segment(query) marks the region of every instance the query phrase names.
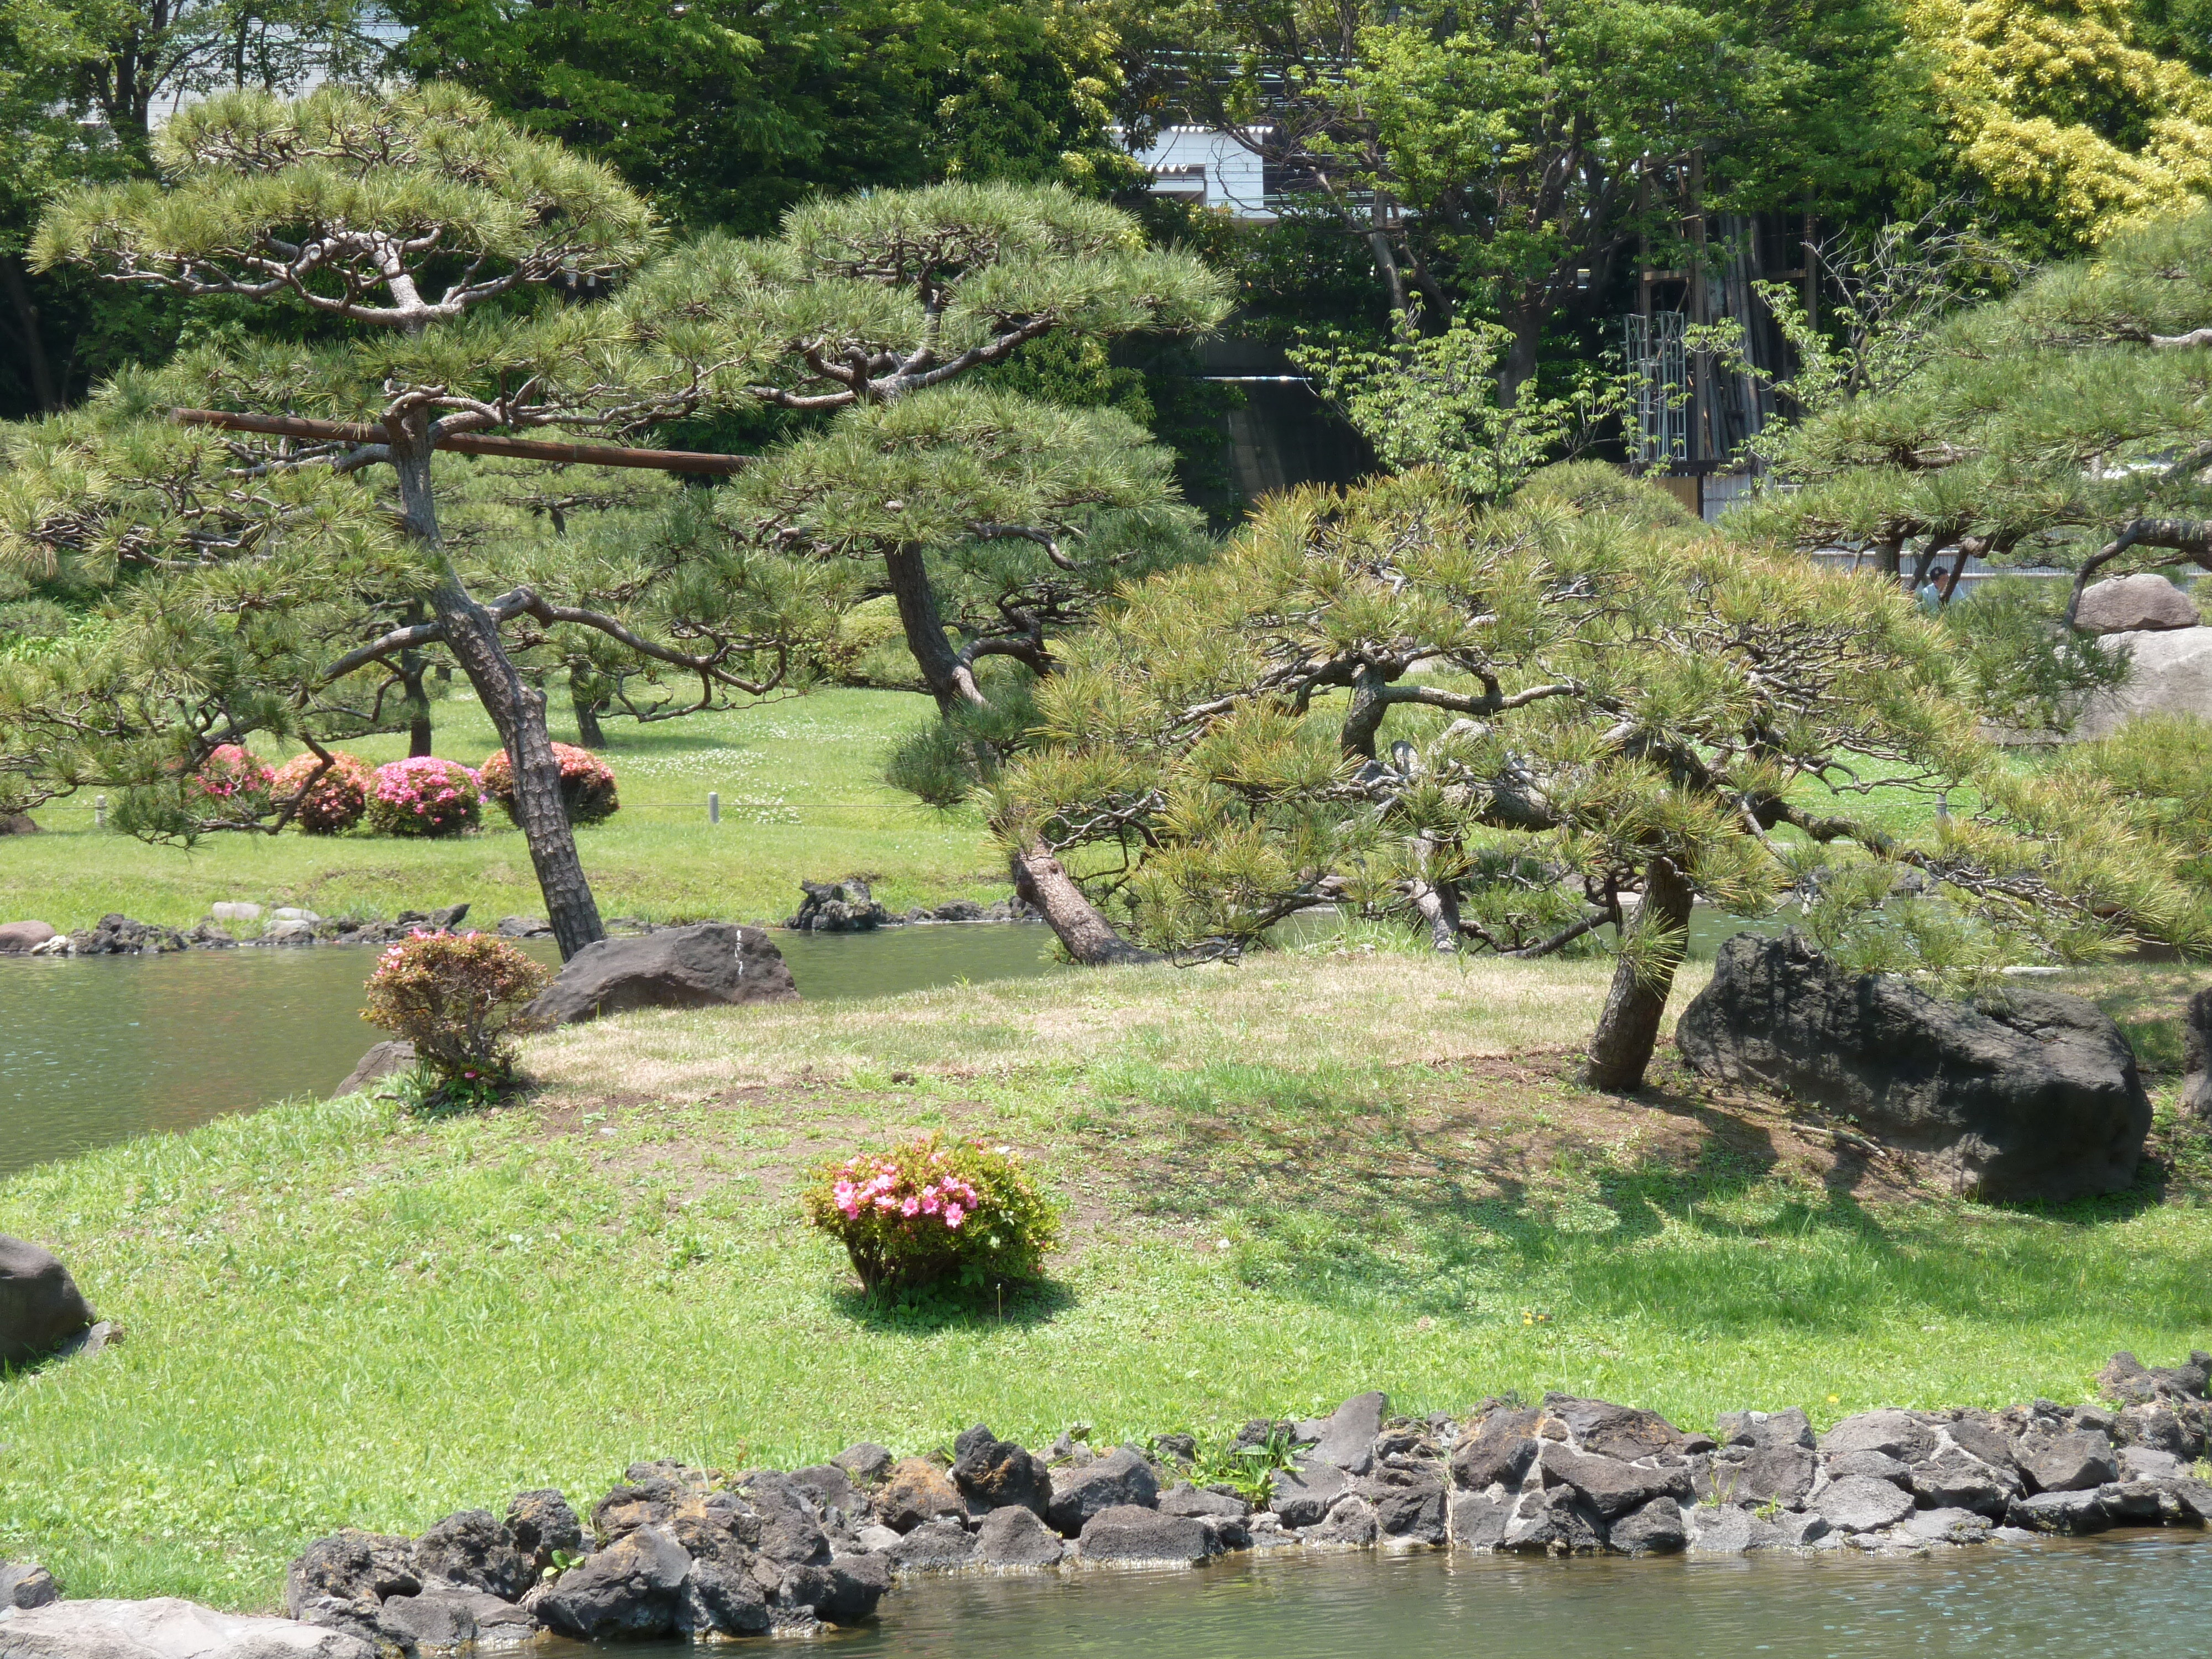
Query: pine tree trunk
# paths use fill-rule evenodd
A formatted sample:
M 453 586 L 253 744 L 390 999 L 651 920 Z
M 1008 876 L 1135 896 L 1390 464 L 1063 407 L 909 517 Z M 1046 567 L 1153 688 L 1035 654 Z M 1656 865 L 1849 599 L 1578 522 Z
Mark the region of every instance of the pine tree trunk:
M 1159 961 L 1158 956 L 1124 940 L 1090 902 L 1048 848 L 1036 842 L 1012 854 L 1012 870 L 1017 895 L 1043 915 L 1073 960 L 1085 966 L 1127 965 Z
M 1607 1000 L 1588 1050 L 1588 1081 L 1593 1088 L 1627 1093 L 1641 1087 L 1657 1036 L 1686 936 L 1693 898 L 1692 888 L 1671 860 L 1657 856 L 1647 866 L 1643 898 L 1635 926 L 1639 935 L 1671 933 L 1675 936 L 1659 957 L 1644 959 L 1642 973 L 1626 951 L 1618 963 Z
M 981 707 L 987 704 L 969 671 L 950 643 L 929 583 L 926 563 L 919 548 L 901 547 L 886 555 L 886 568 L 908 643 L 927 686 L 946 715 L 963 704 Z
M 392 462 L 399 481 L 403 520 L 410 537 L 434 557 L 444 575 L 429 602 L 443 629 L 444 642 L 471 683 L 507 750 L 514 777 L 516 818 L 525 836 L 556 940 L 564 959 L 605 936 L 562 804 L 558 763 L 552 752 L 543 693 L 526 686 L 504 649 L 495 618 L 465 591 L 444 554 L 430 484 L 430 445 L 420 416 L 405 426 L 391 422 Z
M 400 653 L 400 676 L 409 709 L 409 757 L 426 757 L 433 753 L 433 722 L 424 683 L 427 663 L 420 652 L 409 651 Z M 410 605 L 404 617 L 410 626 L 428 620 L 427 608 L 419 602 Z
M 580 746 L 593 750 L 604 750 L 609 746 L 599 718 L 599 710 L 605 705 L 592 691 L 585 677 L 580 671 L 571 669 L 569 688 L 573 710 Z

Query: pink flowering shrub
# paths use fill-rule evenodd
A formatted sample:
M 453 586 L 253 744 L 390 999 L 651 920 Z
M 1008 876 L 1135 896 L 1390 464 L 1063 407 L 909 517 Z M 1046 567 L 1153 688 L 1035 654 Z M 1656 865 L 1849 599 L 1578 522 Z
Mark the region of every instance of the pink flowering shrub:
M 351 828 L 362 818 L 374 781 L 373 769 L 358 757 L 343 751 L 332 751 L 331 766 L 308 785 L 322 762 L 310 750 L 285 762 L 274 774 L 270 793 L 279 805 L 307 787 L 292 818 L 306 834 L 334 835 Z
M 870 1291 L 912 1288 L 949 1279 L 970 1286 L 1035 1277 L 1059 1235 L 1055 1209 L 1010 1150 L 933 1136 L 885 1151 L 860 1155 L 819 1170 L 801 1199 L 810 1222 L 842 1242 L 864 1287 Z
M 417 1056 L 447 1093 L 468 1103 L 489 1099 L 512 1082 L 514 1060 L 512 1036 L 524 1028 L 523 1008 L 550 981 L 551 971 L 513 945 L 494 936 L 416 933 L 385 949 L 368 981 L 364 1019 L 414 1044 Z
M 271 769 L 240 744 L 224 744 L 215 748 L 199 769 L 189 776 L 185 789 L 188 802 L 202 809 L 212 806 L 228 817 L 257 817 L 266 805 L 273 776 Z
M 368 825 L 378 834 L 422 836 L 447 836 L 475 826 L 480 819 L 481 789 L 476 774 L 459 763 L 427 756 L 388 763 L 377 769 L 365 804 Z
M 562 796 L 568 821 L 575 824 L 597 823 L 613 815 L 619 808 L 616 777 L 608 764 L 586 749 L 555 742 L 551 746 L 560 768 Z M 500 804 L 512 820 L 515 811 L 512 768 L 506 750 L 501 749 L 485 759 L 478 772 L 485 797 Z

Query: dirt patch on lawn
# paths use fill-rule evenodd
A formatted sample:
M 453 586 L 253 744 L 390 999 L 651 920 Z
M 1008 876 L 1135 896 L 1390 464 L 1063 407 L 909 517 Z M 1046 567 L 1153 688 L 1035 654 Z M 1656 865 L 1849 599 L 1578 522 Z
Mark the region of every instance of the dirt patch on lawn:
M 586 1096 L 567 1086 L 535 1102 L 541 1137 L 566 1139 L 605 1174 L 655 1177 L 674 1200 L 696 1199 L 738 1180 L 762 1201 L 785 1202 L 814 1168 L 860 1147 L 933 1129 L 1012 1146 L 1050 1174 L 1070 1205 L 1074 1231 L 1133 1212 L 1173 1224 L 1264 1197 L 1356 1217 L 1384 1204 L 1430 1207 L 1525 1199 L 1613 1172 L 1653 1170 L 1753 1180 L 1777 1176 L 1873 1202 L 1928 1195 L 1909 1156 L 1881 1148 L 1849 1128 L 1777 1100 L 1707 1089 L 1668 1053 L 1654 1066 L 1652 1084 L 1632 1097 L 1595 1093 L 1575 1080 L 1580 1054 L 1565 1048 L 1401 1068 L 1339 1096 L 1289 1077 L 1234 1099 L 1188 1092 L 1159 1098 L 1075 1088 L 1061 1122 L 1048 1135 L 1012 1128 L 1000 1107 L 961 1092 L 962 1077 L 935 1073 L 924 1088 L 860 1090 L 836 1082 L 744 1086 L 678 1103 L 621 1090 Z

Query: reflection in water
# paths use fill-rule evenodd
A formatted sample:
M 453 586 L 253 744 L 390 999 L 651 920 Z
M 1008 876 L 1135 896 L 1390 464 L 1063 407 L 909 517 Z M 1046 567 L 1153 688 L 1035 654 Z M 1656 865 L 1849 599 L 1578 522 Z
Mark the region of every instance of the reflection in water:
M 376 957 L 366 946 L 197 951 L 155 957 L 0 958 L 0 1175 L 143 1132 L 184 1130 L 220 1115 L 295 1095 L 326 1093 L 382 1034 L 359 1019 L 363 981 Z M 1039 926 L 966 925 L 901 928 L 874 935 L 775 934 L 803 995 L 813 1000 L 877 997 L 953 982 L 1026 976 L 1052 971 L 1049 931 Z M 550 944 L 533 942 L 523 947 L 549 963 L 558 962 Z
M 2144 1534 L 2030 1547 L 1947 1547 L 1925 1559 L 1856 1557 L 1539 1560 L 1436 1555 L 1239 1559 L 1188 1572 L 908 1581 L 885 1600 L 878 1627 L 837 1634 L 815 1650 L 843 1659 L 1156 1659 L 1170 1654 L 1200 1659 L 1547 1659 L 1777 1655 L 1787 1659 L 1879 1659 L 2139 1654 L 2200 1655 L 2212 1650 L 2212 1549 L 2199 1534 Z M 698 1649 L 659 1644 L 619 1649 L 625 1659 L 696 1659 Z M 538 1659 L 617 1652 L 561 1644 Z

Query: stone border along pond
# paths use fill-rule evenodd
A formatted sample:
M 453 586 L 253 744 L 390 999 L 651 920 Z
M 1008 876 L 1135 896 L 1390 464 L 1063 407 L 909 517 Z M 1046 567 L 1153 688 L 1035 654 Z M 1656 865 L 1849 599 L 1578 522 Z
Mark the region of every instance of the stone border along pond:
M 1460 1417 L 1395 1418 L 1380 1392 L 1358 1395 L 1321 1420 L 1248 1424 L 1235 1446 L 1280 1462 L 1256 1508 L 1231 1486 L 1194 1484 L 1195 1443 L 1183 1434 L 1096 1452 L 1071 1430 L 1041 1456 L 978 1425 L 958 1436 L 953 1455 L 895 1457 L 882 1445 L 857 1444 L 822 1466 L 725 1475 L 670 1462 L 640 1463 L 581 1520 L 558 1491 L 517 1496 L 502 1521 L 481 1510 L 449 1516 L 416 1540 L 349 1529 L 311 1543 L 287 1573 L 288 1620 L 234 1618 L 177 1601 L 67 1602 L 38 1567 L 0 1567 L 0 1659 L 87 1659 L 152 1648 L 206 1656 L 356 1659 L 520 1643 L 543 1632 L 589 1640 L 806 1634 L 869 1619 L 898 1577 L 945 1571 L 1194 1567 L 1231 1550 L 1429 1548 L 1553 1555 L 1770 1550 L 1907 1552 L 2212 1520 L 2212 1485 L 2190 1471 L 2212 1443 L 2212 1355 L 2195 1352 L 2185 1365 L 2151 1370 L 2122 1352 L 2098 1376 L 2106 1404 L 1863 1413 L 1815 1437 L 1802 1410 L 1730 1413 L 1711 1436 L 1682 1431 L 1655 1412 L 1552 1393 L 1533 1408 L 1492 1398 Z

